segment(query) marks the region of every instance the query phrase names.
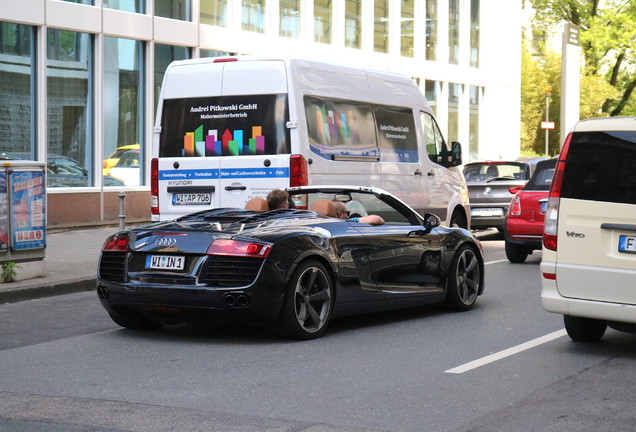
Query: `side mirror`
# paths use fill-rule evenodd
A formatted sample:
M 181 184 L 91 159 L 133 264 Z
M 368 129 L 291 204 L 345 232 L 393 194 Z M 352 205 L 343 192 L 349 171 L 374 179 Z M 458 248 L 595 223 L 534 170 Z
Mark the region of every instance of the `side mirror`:
M 457 166 L 462 165 L 462 153 L 461 144 L 458 142 L 452 142 L 451 148 L 452 147 L 451 151 L 452 155 L 451 156 L 451 165 L 453 166 Z
M 425 213 L 424 218 L 424 227 L 428 230 L 435 228 L 441 225 L 441 220 L 437 215 L 430 213 Z

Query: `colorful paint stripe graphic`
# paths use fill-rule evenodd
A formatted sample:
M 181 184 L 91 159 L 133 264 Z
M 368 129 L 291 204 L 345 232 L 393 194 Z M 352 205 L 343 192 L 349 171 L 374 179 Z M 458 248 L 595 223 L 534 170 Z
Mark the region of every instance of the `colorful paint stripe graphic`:
M 231 131 L 227 128 L 221 135 L 217 129 L 208 130 L 207 135 L 204 135 L 203 124 L 192 132 L 187 132 L 184 136 L 184 141 L 183 156 L 189 157 L 194 156 L 228 156 L 251 155 L 260 155 L 265 154 L 265 137 L 262 132 L 262 126 L 253 126 L 251 132 L 251 138 L 245 138 L 244 130 L 237 130 Z

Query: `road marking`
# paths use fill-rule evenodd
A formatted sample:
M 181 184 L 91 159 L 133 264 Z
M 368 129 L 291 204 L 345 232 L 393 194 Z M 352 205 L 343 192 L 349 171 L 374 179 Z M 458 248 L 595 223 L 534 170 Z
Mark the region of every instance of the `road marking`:
M 484 265 L 494 264 L 504 262 L 508 262 L 507 258 L 506 260 L 499 260 L 487 262 L 484 263 Z
M 460 374 L 507 357 L 559 338 L 564 336 L 567 334 L 565 330 L 560 330 L 549 334 L 530 341 L 476 360 L 445 371 L 447 373 Z

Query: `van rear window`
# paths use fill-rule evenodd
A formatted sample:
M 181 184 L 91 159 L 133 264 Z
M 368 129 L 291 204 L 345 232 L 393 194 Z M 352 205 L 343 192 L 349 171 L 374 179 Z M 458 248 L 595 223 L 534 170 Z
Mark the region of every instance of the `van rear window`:
M 273 94 L 271 95 L 256 95 L 171 99 L 164 100 L 162 112 L 159 157 L 191 157 L 290 154 L 289 132 L 286 125 L 289 116 L 287 94 Z
M 563 198 L 631 204 L 636 204 L 636 131 L 613 132 L 579 132 L 573 134 L 566 161 L 561 193 Z

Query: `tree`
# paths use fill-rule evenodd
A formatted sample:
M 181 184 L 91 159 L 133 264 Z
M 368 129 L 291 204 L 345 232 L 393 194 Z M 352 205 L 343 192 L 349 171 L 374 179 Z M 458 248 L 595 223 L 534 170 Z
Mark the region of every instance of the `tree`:
M 535 10 L 534 26 L 547 32 L 551 29 L 559 28 L 562 20 L 581 27 L 580 37 L 581 46 L 585 61 L 585 67 L 583 73 L 587 80 L 585 84 L 600 90 L 605 97 L 600 112 L 613 116 L 636 112 L 636 102 L 632 96 L 636 86 L 636 51 L 632 48 L 636 35 L 636 3 L 632 0 L 530 0 Z M 614 91 L 602 85 L 602 81 L 612 87 Z

